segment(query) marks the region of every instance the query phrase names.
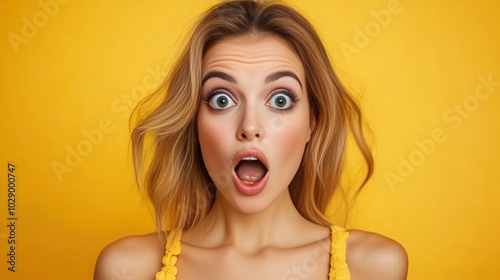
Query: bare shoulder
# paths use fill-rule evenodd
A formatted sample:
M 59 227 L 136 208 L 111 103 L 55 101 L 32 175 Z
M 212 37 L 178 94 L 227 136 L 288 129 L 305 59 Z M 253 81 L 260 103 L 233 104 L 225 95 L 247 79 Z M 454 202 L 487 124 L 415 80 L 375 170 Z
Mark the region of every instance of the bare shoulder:
M 391 239 L 375 233 L 368 232 L 357 230 L 349 230 L 350 236 L 347 241 L 347 247 L 346 258 L 351 274 L 352 279 L 371 279 L 376 280 L 380 279 L 389 280 L 401 280 L 406 279 L 408 267 L 408 257 L 404 248 L 397 242 Z
M 131 236 L 120 239 L 106 246 L 101 252 L 97 260 L 94 275 L 94 280 L 127 279 L 154 279 L 155 273 L 161 269 L 162 265 L 161 260 L 164 253 L 164 243 L 156 232 L 148 235 Z

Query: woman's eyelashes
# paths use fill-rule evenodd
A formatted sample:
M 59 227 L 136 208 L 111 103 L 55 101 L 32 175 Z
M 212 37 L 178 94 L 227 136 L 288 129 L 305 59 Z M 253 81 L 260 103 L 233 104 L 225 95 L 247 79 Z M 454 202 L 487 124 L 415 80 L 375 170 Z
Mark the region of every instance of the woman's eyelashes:
M 284 89 L 279 89 L 272 92 L 270 97 L 267 100 L 265 105 L 271 108 L 276 111 L 288 111 L 293 109 L 296 104 L 299 100 L 297 96 L 292 90 Z M 225 90 L 221 89 L 216 89 L 203 96 L 202 100 L 209 106 L 209 109 L 216 111 L 222 111 L 230 108 L 236 106 L 238 102 L 234 100 L 231 94 Z
M 215 90 L 208 93 L 208 94 L 203 97 L 203 101 L 207 103 L 211 109 L 219 111 L 227 109 L 232 107 L 236 105 L 236 103 L 230 95 L 226 92 L 222 90 Z
M 286 89 L 280 89 L 275 91 L 274 91 L 266 104 L 267 105 L 276 110 L 281 111 L 288 111 L 293 109 L 296 104 L 299 100 L 297 96 L 293 91 Z

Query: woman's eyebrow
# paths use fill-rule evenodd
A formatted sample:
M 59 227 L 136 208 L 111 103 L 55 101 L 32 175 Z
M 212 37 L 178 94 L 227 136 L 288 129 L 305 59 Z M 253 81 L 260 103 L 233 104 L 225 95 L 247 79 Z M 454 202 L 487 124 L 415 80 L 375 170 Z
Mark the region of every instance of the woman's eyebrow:
M 301 83 L 299 78 L 298 77 L 294 72 L 285 70 L 283 71 L 279 71 L 271 74 L 266 77 L 265 82 L 265 83 L 269 83 L 277 80 L 283 77 L 290 77 L 296 80 L 302 88 L 302 83 Z
M 219 71 L 209 71 L 202 80 L 202 86 L 208 79 L 213 78 L 220 78 L 227 81 L 234 83 L 236 83 L 236 79 L 232 76 L 226 73 Z

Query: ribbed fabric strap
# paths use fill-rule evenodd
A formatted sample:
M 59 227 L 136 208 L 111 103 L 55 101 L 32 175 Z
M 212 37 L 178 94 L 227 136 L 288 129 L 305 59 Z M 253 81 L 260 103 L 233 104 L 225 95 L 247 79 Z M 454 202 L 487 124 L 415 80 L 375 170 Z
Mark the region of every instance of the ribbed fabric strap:
M 180 243 L 181 236 L 181 232 L 170 231 L 167 237 L 166 249 L 166 253 L 162 259 L 163 266 L 161 270 L 156 273 L 156 280 L 175 280 L 178 269 L 175 265 L 177 261 L 178 257 L 181 252 L 181 241 Z
M 349 236 L 349 232 L 343 228 L 337 226 L 331 225 L 331 249 L 330 267 L 329 280 L 350 280 L 350 273 L 346 261 L 346 241 Z

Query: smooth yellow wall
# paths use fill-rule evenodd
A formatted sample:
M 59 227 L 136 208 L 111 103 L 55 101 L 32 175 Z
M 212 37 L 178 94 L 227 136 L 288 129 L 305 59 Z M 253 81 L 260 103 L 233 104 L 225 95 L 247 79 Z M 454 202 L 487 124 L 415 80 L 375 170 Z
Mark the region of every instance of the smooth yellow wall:
M 179 49 L 184 34 L 200 12 L 219 1 L 72 1 L 68 0 L 14 1 L 0 2 L 1 65 L 0 70 L 0 163 L 1 169 L 0 201 L 0 279 L 91 279 L 95 260 L 102 247 L 122 236 L 147 233 L 154 230 L 154 223 L 146 203 L 141 200 L 135 188 L 128 150 L 128 114 L 139 98 L 149 92 L 159 83 Z M 305 14 L 318 27 L 342 79 L 359 97 L 373 132 L 376 167 L 374 176 L 363 192 L 351 214 L 350 226 L 381 233 L 397 240 L 405 246 L 410 256 L 409 279 L 495 279 L 500 277 L 499 211 L 500 121 L 500 31 L 498 27 L 499 4 L 495 1 L 431 1 L 427 0 L 327 1 L 289 1 Z M 8 163 L 15 163 L 16 187 L 16 232 L 16 273 L 7 271 L 9 230 L 7 226 Z M 127 279 L 126 268 L 116 270 L 116 279 Z

